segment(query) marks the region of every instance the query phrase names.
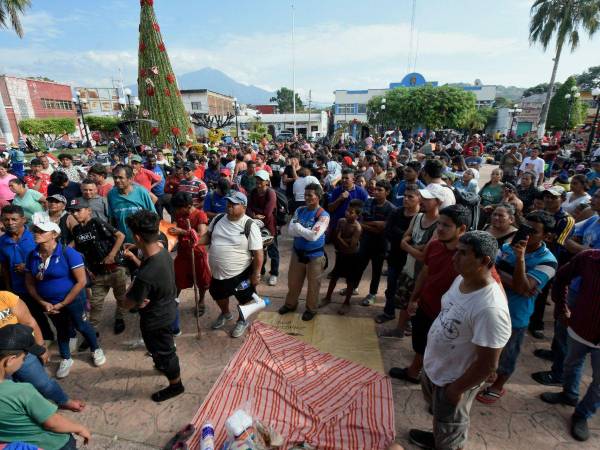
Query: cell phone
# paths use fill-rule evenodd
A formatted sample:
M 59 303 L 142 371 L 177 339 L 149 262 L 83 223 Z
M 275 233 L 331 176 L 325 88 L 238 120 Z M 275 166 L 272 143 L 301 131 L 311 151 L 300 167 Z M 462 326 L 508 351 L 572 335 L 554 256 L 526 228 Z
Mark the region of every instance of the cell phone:
M 535 229 L 529 225 L 525 224 L 521 224 L 514 236 L 513 235 L 512 243 L 517 243 L 524 240 L 528 239 L 530 235 L 535 233 Z

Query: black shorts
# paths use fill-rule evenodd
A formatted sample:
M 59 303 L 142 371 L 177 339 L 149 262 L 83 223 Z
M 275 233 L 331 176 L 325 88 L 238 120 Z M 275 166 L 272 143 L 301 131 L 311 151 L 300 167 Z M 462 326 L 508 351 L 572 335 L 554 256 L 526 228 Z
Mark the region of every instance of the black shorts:
M 225 299 L 233 295 L 237 299 L 240 304 L 245 304 L 252 300 L 252 295 L 255 291 L 254 286 L 250 284 L 247 288 L 239 290 L 237 289 L 242 282 L 249 280 L 252 266 L 251 265 L 241 273 L 233 278 L 221 280 L 211 278 L 209 289 L 210 294 L 214 300 L 220 300 Z
M 345 278 L 348 283 L 352 283 L 359 284 L 361 276 L 360 266 L 357 262 L 357 257 L 358 253 L 350 254 L 345 254 L 336 252 L 336 258 L 334 267 L 330 275 L 335 278 Z
M 421 308 L 417 308 L 415 315 L 411 317 L 412 329 L 412 345 L 414 352 L 420 355 L 424 355 L 427 342 L 428 333 L 435 319 L 431 319 L 425 314 Z

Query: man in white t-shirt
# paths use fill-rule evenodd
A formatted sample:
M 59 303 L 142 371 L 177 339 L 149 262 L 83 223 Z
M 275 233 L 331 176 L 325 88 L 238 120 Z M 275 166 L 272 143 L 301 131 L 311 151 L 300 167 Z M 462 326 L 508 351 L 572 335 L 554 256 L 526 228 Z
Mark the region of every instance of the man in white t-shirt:
M 304 206 L 305 202 L 304 195 L 306 186 L 313 184 L 320 184 L 318 179 L 310 174 L 309 168 L 303 167 L 297 172 L 298 178 L 294 181 L 293 185 L 294 205 L 294 210 L 301 206 Z
M 260 272 L 263 260 L 263 249 L 261 233 L 259 227 L 245 214 L 247 205 L 247 197 L 242 193 L 233 190 L 227 199 L 227 213 L 215 216 L 208 228 L 208 232 L 200 240 L 201 244 L 209 245 L 209 264 L 212 275 L 209 291 L 221 310 L 221 314 L 212 325 L 212 330 L 221 328 L 234 317 L 229 310 L 229 296 L 234 295 L 240 304 L 244 304 L 252 300 L 252 295 L 260 281 Z M 230 336 L 237 338 L 241 336 L 249 324 L 240 316 Z
M 524 159 L 519 168 L 520 174 L 527 171 L 533 172 L 536 176 L 536 185 L 541 185 L 544 180 L 544 171 L 545 163 L 543 159 L 539 157 L 539 149 L 532 147 L 530 155 Z
M 429 331 L 424 358 L 424 370 L 421 379 L 423 393 L 433 412 L 433 433 L 415 429 L 410 430 L 410 441 L 422 448 L 453 449 L 465 448 L 468 433 L 470 409 L 480 386 L 496 369 L 501 351 L 511 335 L 511 321 L 506 297 L 500 285 L 496 282 L 491 273 L 498 250 L 497 242 L 488 232 L 472 231 L 461 236 L 454 259 L 454 266 L 459 275 L 441 300 L 441 311 Z

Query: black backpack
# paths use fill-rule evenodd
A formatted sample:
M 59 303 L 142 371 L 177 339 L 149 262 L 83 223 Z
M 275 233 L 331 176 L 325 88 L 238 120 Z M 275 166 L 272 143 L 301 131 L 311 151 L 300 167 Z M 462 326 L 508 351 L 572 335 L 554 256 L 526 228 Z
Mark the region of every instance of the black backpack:
M 284 226 L 287 222 L 289 211 L 288 201 L 287 197 L 285 193 L 276 189 L 272 189 L 275 191 L 277 203 L 276 210 L 276 222 L 278 226 Z
M 464 206 L 470 211 L 471 221 L 467 231 L 476 230 L 478 225 L 480 213 L 480 198 L 477 193 L 467 192 L 459 190 L 453 187 L 446 186 L 451 189 L 454 194 L 455 199 L 457 204 Z

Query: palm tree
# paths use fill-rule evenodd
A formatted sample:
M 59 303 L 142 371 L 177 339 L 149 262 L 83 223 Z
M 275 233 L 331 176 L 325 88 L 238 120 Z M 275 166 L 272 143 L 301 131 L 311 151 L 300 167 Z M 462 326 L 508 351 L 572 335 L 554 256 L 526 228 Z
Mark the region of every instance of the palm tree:
M 0 28 L 9 28 L 8 22 L 10 19 L 10 24 L 18 36 L 22 39 L 24 33 L 20 19 L 20 15 L 22 15 L 25 10 L 31 6 L 31 0 L 0 0 Z
M 542 108 L 540 120 L 538 127 L 538 136 L 543 137 L 550 101 L 552 97 L 556 74 L 562 50 L 565 43 L 569 43 L 572 53 L 577 47 L 580 40 L 579 29 L 585 31 L 590 38 L 597 31 L 600 24 L 600 0 L 535 0 L 531 8 L 531 17 L 529 35 L 530 44 L 540 43 L 545 51 L 552 38 L 556 37 L 556 45 L 554 63 L 545 103 Z

